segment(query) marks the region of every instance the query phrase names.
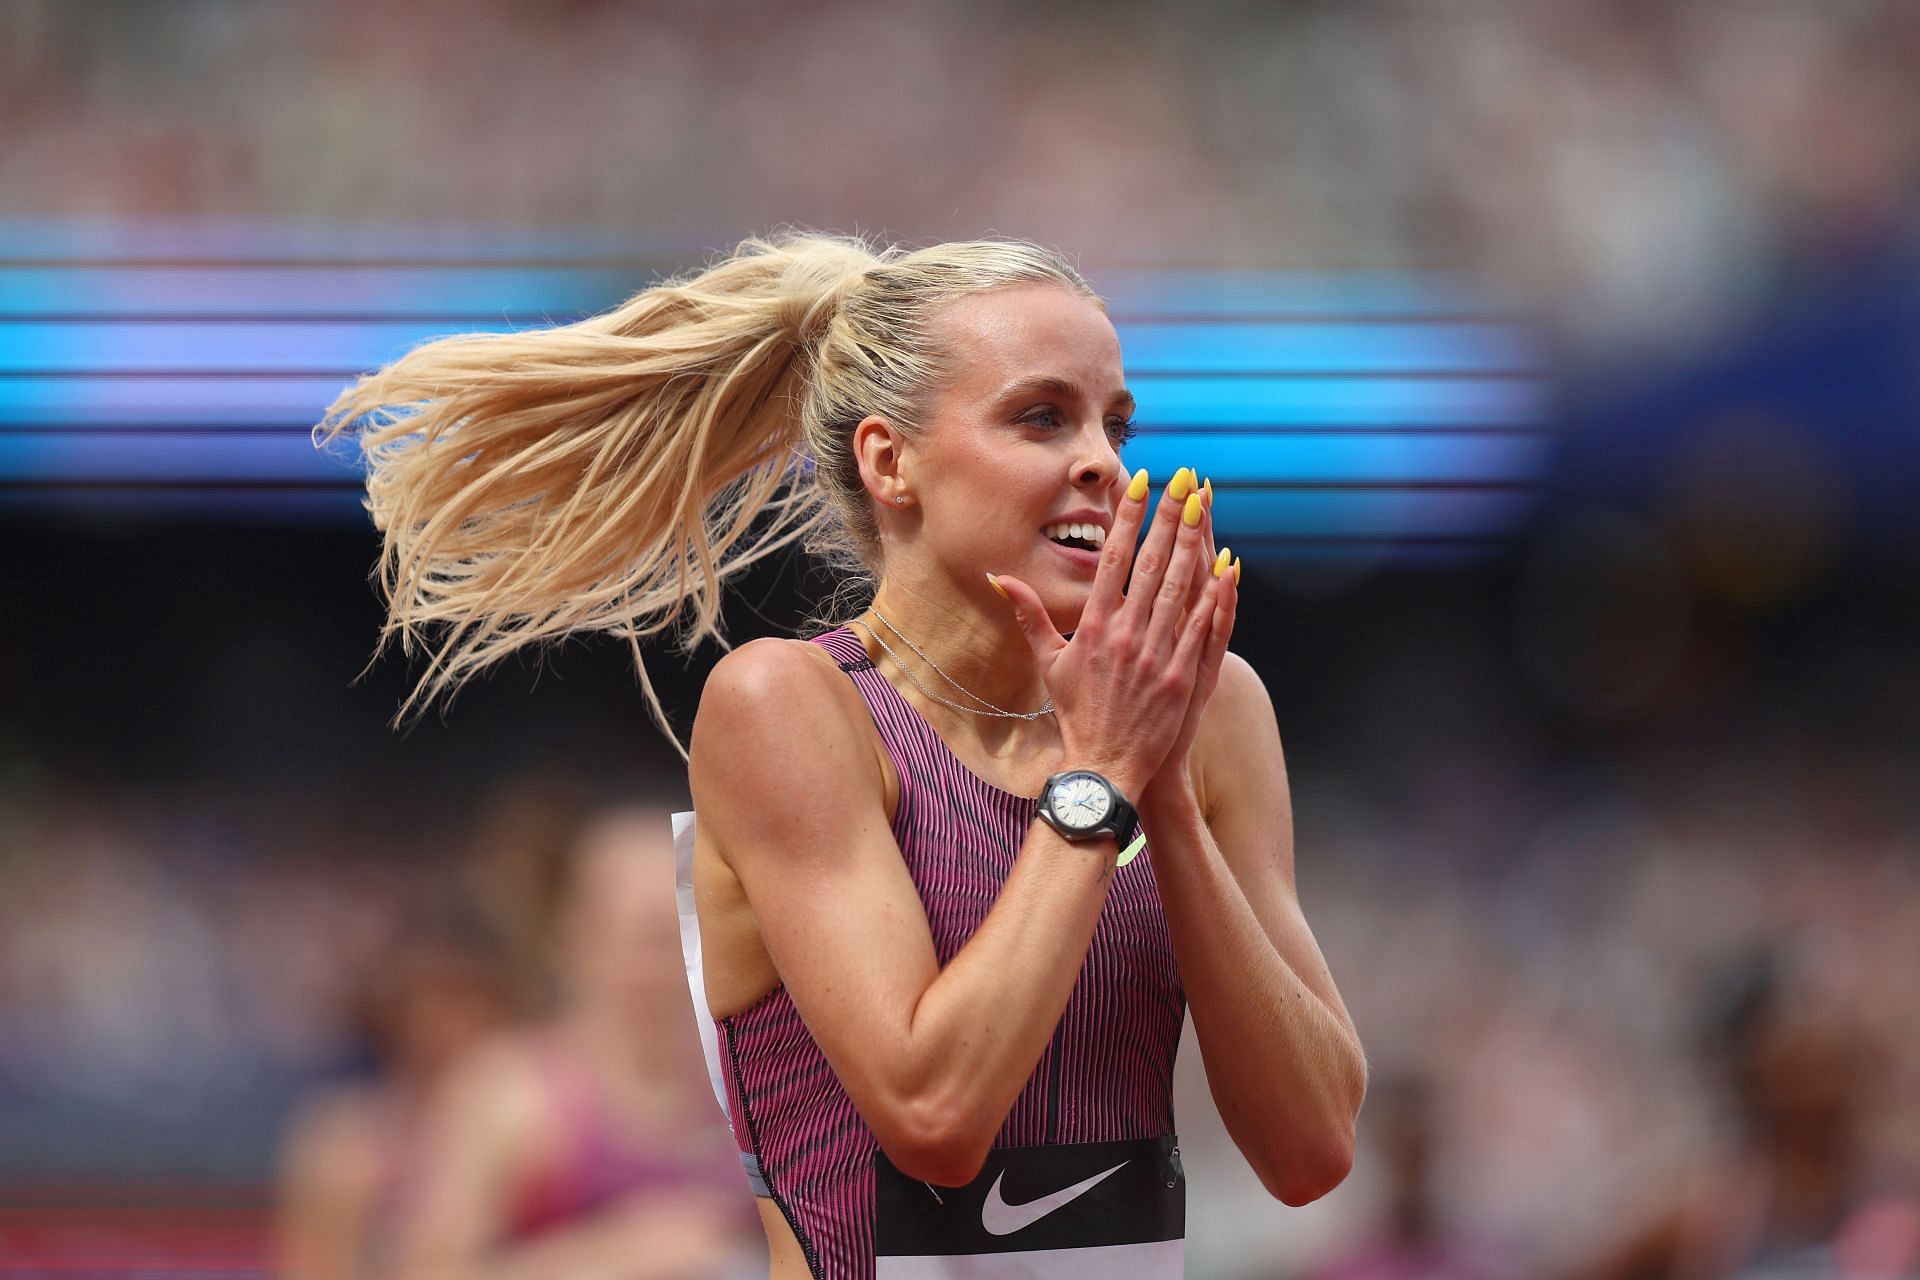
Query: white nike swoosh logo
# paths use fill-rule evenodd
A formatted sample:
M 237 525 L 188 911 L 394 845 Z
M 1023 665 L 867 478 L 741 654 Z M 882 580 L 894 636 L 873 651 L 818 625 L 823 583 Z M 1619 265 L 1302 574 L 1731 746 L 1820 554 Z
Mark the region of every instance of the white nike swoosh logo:
M 1018 1205 L 1008 1205 L 1001 1196 L 1001 1184 L 1004 1178 L 1004 1170 L 996 1179 L 982 1208 L 982 1225 L 988 1233 L 998 1236 L 1010 1235 L 1027 1227 L 1074 1200 L 1125 1166 L 1124 1160 L 1121 1164 L 1055 1193 Z

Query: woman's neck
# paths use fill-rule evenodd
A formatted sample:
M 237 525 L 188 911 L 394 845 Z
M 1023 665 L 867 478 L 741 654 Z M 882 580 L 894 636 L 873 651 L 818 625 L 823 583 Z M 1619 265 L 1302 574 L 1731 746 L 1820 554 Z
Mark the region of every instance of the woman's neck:
M 1051 738 L 1057 733 L 1051 715 L 1031 720 L 965 713 L 938 700 L 984 711 L 987 703 L 1012 712 L 1031 712 L 1046 704 L 1047 695 L 1029 647 L 1008 606 L 995 595 L 992 602 L 1003 607 L 1004 617 L 988 615 L 975 601 L 943 599 L 940 594 L 890 581 L 882 582 L 872 606 L 858 617 L 873 633 L 861 636 L 875 662 L 937 727 L 966 735 L 991 756 L 1040 736 Z
M 645 1079 L 667 1079 L 683 1057 L 676 1042 L 617 1006 L 614 997 L 598 1001 L 579 1001 L 561 1012 L 556 1022 L 560 1032 L 587 1058 L 612 1074 L 636 1073 Z

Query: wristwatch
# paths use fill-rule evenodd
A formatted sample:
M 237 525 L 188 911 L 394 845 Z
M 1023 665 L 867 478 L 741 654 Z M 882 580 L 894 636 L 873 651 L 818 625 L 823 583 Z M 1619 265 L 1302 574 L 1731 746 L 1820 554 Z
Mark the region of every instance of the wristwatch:
M 1054 774 L 1044 783 L 1037 816 L 1065 838 L 1077 842 L 1095 840 L 1109 835 L 1123 843 L 1136 823 L 1135 807 L 1108 779 L 1093 770 L 1077 769 Z

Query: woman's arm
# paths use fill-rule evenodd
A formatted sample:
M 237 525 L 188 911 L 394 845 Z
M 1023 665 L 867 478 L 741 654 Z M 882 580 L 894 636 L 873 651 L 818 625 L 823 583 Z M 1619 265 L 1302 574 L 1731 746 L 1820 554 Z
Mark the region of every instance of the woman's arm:
M 402 1227 L 396 1271 L 401 1280 L 663 1280 L 708 1274 L 738 1233 L 729 1207 L 712 1195 L 668 1189 L 646 1190 L 518 1243 L 506 1244 L 515 1193 L 535 1171 L 557 1124 L 522 1046 L 504 1043 L 488 1047 L 458 1066 L 435 1102 L 420 1156 L 422 1179 Z
M 359 1091 L 332 1096 L 308 1106 L 294 1122 L 282 1153 L 275 1221 L 279 1274 L 290 1280 L 347 1280 L 361 1272 L 370 1208 L 375 1197 L 380 1171 L 377 1124 L 370 1114 L 372 1108 Z
M 1355 1121 L 1366 1086 L 1366 1064 L 1361 1044 L 1299 905 L 1294 884 L 1292 818 L 1284 758 L 1270 699 L 1256 673 L 1242 658 L 1227 653 L 1194 743 L 1199 785 L 1185 768 L 1162 773 L 1185 785 L 1155 786 L 1142 798 L 1141 815 L 1212 1094 L 1229 1133 L 1271 1194 L 1292 1206 L 1310 1202 L 1338 1185 L 1351 1167 Z
M 690 778 L 698 818 L 740 880 L 771 958 L 813 1037 L 890 1159 L 908 1175 L 943 1185 L 962 1185 L 977 1175 L 995 1136 L 1058 1025 L 1089 947 L 1118 852 L 1112 838 L 1075 846 L 1039 822 L 1030 830 L 1004 887 L 980 928 L 943 970 L 938 963 L 925 910 L 890 831 L 880 767 L 869 745 L 868 713 L 855 688 L 817 645 L 761 639 L 723 658 L 708 680 L 693 733 Z

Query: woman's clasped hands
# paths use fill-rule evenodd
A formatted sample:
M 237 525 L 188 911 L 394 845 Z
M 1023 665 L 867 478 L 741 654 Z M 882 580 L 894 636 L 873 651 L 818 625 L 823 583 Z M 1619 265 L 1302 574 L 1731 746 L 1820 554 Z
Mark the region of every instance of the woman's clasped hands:
M 1227 550 L 1213 551 L 1211 482 L 1199 486 L 1192 470 L 1182 467 L 1154 503 L 1144 469 L 1133 477 L 1103 545 L 1091 592 L 1070 641 L 1060 634 L 1033 587 L 1015 578 L 989 576 L 1011 603 L 1055 708 L 1067 767 L 1093 768 L 1106 776 L 1144 810 L 1162 788 L 1186 785 L 1188 755 L 1204 709 L 1216 686 L 1235 618 L 1239 569 Z M 1138 537 L 1151 509 L 1151 526 L 1143 543 Z

